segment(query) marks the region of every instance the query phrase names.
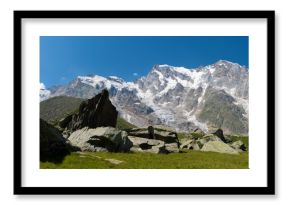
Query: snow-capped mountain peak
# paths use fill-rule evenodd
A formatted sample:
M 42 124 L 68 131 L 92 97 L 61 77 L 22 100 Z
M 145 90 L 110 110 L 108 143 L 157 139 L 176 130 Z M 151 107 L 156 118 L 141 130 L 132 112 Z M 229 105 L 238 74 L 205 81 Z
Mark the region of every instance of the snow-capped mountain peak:
M 104 87 L 105 88 L 110 89 L 113 87 L 119 90 L 120 88 L 121 90 L 124 86 L 125 81 L 122 79 L 118 77 L 114 76 L 104 77 L 96 75 L 92 76 L 78 76 L 77 79 L 79 79 L 82 83 L 86 84 L 95 88 L 100 88 Z
M 46 89 L 46 85 L 45 87 L 44 83 L 40 83 L 40 100 L 42 101 L 48 99 L 50 97 L 51 91 Z
M 140 126 L 148 126 L 148 121 L 152 121 L 156 124 L 164 124 L 175 128 L 180 131 L 186 131 L 193 130 L 198 127 L 206 131 L 212 126 L 222 127 L 225 130 L 243 133 L 247 133 L 248 97 L 248 70 L 238 64 L 223 60 L 220 60 L 213 64 L 193 69 L 189 69 L 184 67 L 172 66 L 167 64 L 155 65 L 146 76 L 142 76 L 134 82 L 128 82 L 116 76 L 105 77 L 96 75 L 86 76 L 78 76 L 77 79 L 67 85 L 58 87 L 52 90 L 48 89 L 49 92 L 47 96 L 51 97 L 61 95 L 65 95 L 83 98 L 91 98 L 105 88 L 109 91 L 112 103 L 116 106 L 121 116 L 131 123 Z M 221 114 L 230 120 L 219 121 Z M 233 124 L 232 121 L 239 121 Z M 47 98 L 40 98 L 42 100 Z

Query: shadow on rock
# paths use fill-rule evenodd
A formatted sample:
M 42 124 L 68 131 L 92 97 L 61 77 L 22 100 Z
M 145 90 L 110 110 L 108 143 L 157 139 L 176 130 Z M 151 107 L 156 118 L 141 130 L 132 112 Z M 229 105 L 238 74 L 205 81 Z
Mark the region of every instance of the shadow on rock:
M 65 139 L 62 135 L 59 130 L 55 128 L 44 120 L 40 119 L 40 161 L 44 162 L 47 161 L 57 163 L 61 163 L 65 157 L 66 155 L 70 154 L 70 151 L 74 148 L 67 144 Z

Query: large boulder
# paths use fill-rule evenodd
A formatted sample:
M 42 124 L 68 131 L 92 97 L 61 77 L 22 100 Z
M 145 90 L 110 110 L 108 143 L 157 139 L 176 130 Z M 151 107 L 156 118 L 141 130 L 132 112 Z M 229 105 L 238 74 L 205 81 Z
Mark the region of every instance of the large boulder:
M 200 150 L 200 147 L 199 146 L 194 139 L 190 139 L 192 140 L 187 140 L 183 142 L 180 146 L 180 149 L 187 149 L 196 150 Z
M 230 144 L 230 146 L 240 152 L 246 151 L 247 150 L 245 145 L 241 140 L 237 140 L 239 141 L 236 141 Z
M 134 136 L 149 139 L 154 139 L 163 141 L 166 143 L 179 143 L 176 132 L 165 130 L 159 128 L 155 128 L 151 126 L 147 127 L 149 128 L 134 128 L 130 130 L 127 130 L 127 131 L 130 136 Z
M 201 150 L 201 151 L 208 152 L 216 152 L 230 154 L 239 154 L 239 152 L 227 144 L 221 141 L 210 141 L 205 144 L 204 145 Z
M 180 152 L 179 145 L 180 144 L 173 142 L 175 143 L 165 143 L 165 149 L 170 153 L 179 153 Z
M 172 152 L 177 153 L 179 152 L 179 148 L 177 143 L 166 143 L 163 141 L 154 139 L 150 139 L 141 137 L 132 136 L 128 136 L 133 145 L 130 150 L 130 151 L 137 152 L 146 152 L 159 154 L 163 154 L 172 153 Z
M 62 135 L 59 130 L 55 128 L 44 120 L 40 119 L 40 160 L 43 161 L 61 162 L 66 155 L 70 153 L 70 148 L 68 144 L 67 145 L 66 140 Z
M 222 142 L 222 140 L 217 136 L 213 134 L 209 134 L 207 135 L 206 135 L 196 140 L 196 142 L 199 146 L 201 149 L 207 142 L 212 141 L 218 141 Z
M 83 151 L 91 151 L 93 152 L 98 151 L 121 152 L 128 152 L 133 145 L 131 141 L 128 138 L 128 134 L 124 131 L 122 131 L 112 127 L 100 127 L 93 129 L 91 129 L 87 127 L 86 127 L 72 133 L 68 138 L 68 139 L 72 145 L 78 147 Z
M 180 151 L 179 148 L 179 140 L 178 140 L 176 132 L 166 129 L 166 130 L 159 127 L 158 128 L 151 126 L 147 127 L 149 128 L 134 128 L 130 130 L 127 130 L 128 134 L 130 135 L 130 139 L 134 145 L 131 151 L 140 151 L 144 152 L 161 153 L 169 153 L 173 152 L 177 153 Z
M 91 128 L 102 127 L 116 127 L 117 119 L 118 111 L 117 113 L 115 106 L 111 102 L 109 98 L 109 94 L 107 90 L 104 90 L 100 93 L 92 98 L 82 102 L 77 113 L 68 116 L 59 123 L 60 127 L 65 128 L 71 132 L 86 127 Z
M 169 152 L 165 150 L 165 144 L 163 141 L 151 139 L 143 138 L 142 137 L 128 136 L 133 145 L 130 150 L 130 151 L 137 152 L 146 152 L 159 154 L 160 153 L 167 153 Z

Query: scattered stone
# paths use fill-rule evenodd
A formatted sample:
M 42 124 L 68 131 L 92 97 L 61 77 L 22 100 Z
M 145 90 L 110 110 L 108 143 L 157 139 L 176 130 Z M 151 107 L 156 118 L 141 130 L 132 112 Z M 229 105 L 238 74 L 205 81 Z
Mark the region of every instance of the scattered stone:
M 103 159 L 102 157 L 93 155 L 87 153 L 81 152 L 77 152 L 79 153 L 81 158 L 92 157 L 90 158 L 95 158 L 107 161 L 113 164 L 117 164 L 116 165 L 123 163 L 124 161 L 119 160 L 115 159 L 110 159 L 112 158 L 108 159 Z
M 114 159 L 104 159 L 104 160 L 116 165 L 123 163 L 123 161 Z

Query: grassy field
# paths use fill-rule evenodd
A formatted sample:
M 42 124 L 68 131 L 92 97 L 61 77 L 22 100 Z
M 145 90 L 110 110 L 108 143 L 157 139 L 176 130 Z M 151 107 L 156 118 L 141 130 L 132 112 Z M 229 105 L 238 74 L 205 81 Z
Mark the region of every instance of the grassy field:
M 247 152 L 236 155 L 223 154 L 211 152 L 205 152 L 189 150 L 183 150 L 183 153 L 160 154 L 142 153 L 114 153 L 100 152 L 92 153 L 94 152 L 73 153 L 65 157 L 64 161 L 62 163 L 56 164 L 49 162 L 40 162 L 40 168 L 45 169 L 248 169 L 248 154 Z M 117 161 L 117 163 L 113 162 Z

